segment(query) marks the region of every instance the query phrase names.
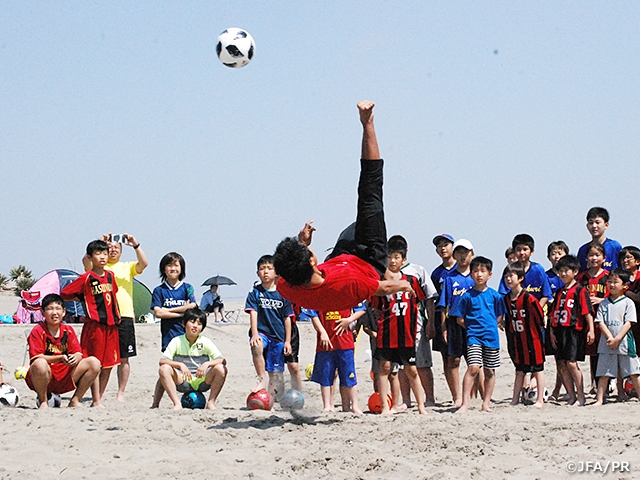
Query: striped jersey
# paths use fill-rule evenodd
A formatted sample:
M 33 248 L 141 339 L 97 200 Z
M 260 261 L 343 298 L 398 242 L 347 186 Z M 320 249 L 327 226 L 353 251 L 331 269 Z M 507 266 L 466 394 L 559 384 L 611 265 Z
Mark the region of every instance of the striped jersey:
M 578 282 L 574 282 L 570 287 L 565 286 L 557 292 L 549 315 L 551 319 L 551 323 L 553 327 L 571 327 L 578 331 L 582 331 L 585 327 L 585 319 L 586 315 L 593 315 L 593 311 L 587 288 L 582 287 Z
M 398 292 L 390 295 L 373 297 L 372 306 L 377 309 L 382 311 L 382 315 L 378 321 L 377 348 L 414 348 L 417 328 L 418 306 L 420 302 L 426 299 L 423 291 L 417 278 L 410 275 L 402 274 L 402 280 L 407 280 L 415 291 L 416 296 L 412 296 L 406 292 Z
M 545 362 L 545 355 L 543 339 L 544 314 L 539 302 L 535 296 L 523 289 L 519 296 L 512 300 L 509 293 L 504 296 L 506 309 L 505 320 L 505 329 L 509 354 L 514 364 L 519 365 L 539 365 Z
M 78 297 L 82 302 L 86 314 L 89 319 L 107 325 L 116 325 L 120 323 L 120 315 L 116 299 L 116 295 L 118 291 L 115 275 L 112 271 L 105 269 L 102 276 L 90 270 L 81 275 L 75 280 L 62 289 L 61 296 L 66 300 L 71 300 Z

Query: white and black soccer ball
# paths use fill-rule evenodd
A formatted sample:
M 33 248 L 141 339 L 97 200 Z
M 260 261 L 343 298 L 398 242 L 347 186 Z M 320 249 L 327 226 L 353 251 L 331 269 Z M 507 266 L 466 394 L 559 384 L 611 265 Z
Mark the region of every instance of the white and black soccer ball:
M 525 402 L 528 403 L 532 404 L 536 402 L 538 393 L 537 389 L 526 388 L 525 393 Z M 549 392 L 548 392 L 547 388 L 545 388 L 543 396 L 543 400 L 546 402 L 549 396 Z
M 19 401 L 19 396 L 17 390 L 12 386 L 8 384 L 0 384 L 0 407 L 16 407 Z
M 61 407 L 62 401 L 62 399 L 60 395 L 56 393 L 52 393 L 50 391 L 47 395 L 48 399 L 47 403 L 49 407 L 53 408 L 57 408 Z M 36 398 L 36 407 L 40 407 L 40 402 L 39 398 Z
M 243 29 L 237 28 L 228 28 L 219 35 L 216 49 L 219 60 L 226 66 L 232 68 L 239 68 L 248 64 L 253 57 L 255 50 L 255 43 L 251 35 Z

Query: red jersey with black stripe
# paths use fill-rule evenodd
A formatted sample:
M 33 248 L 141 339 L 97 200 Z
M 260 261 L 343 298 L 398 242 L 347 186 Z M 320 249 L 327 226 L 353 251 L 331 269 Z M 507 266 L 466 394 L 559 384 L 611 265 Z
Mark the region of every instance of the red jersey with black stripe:
M 544 316 L 542 307 L 536 297 L 523 289 L 519 296 L 513 300 L 508 293 L 504 297 L 506 307 L 505 326 L 509 354 L 514 364 L 519 365 L 539 365 L 545 362 L 545 356 L 542 333 L 544 324 Z
M 603 269 L 597 276 L 593 277 L 590 275 L 588 270 L 581 273 L 576 277 L 576 282 L 577 282 L 587 289 L 590 297 L 602 298 L 606 298 L 609 296 L 609 292 L 607 282 L 610 272 Z
M 593 315 L 593 310 L 587 289 L 575 281 L 572 286 L 568 288 L 566 286 L 557 291 L 555 297 L 550 314 L 549 314 L 553 327 L 563 326 L 573 328 L 578 331 L 582 331 L 585 327 L 585 315 Z
M 75 280 L 62 289 L 61 296 L 66 300 L 71 300 L 78 297 L 82 302 L 87 316 L 91 320 L 108 325 L 116 325 L 120 323 L 120 315 L 115 297 L 118 289 L 116 282 L 114 273 L 109 270 L 104 270 L 103 277 L 92 271 L 88 271 L 81 275 Z
M 390 295 L 374 297 L 372 301 L 373 307 L 382 311 L 381 317 L 378 321 L 377 348 L 414 348 L 417 326 L 418 309 L 420 301 L 427 300 L 418 278 L 404 274 L 401 279 L 408 281 L 416 293 L 415 297 L 406 292 L 400 292 Z

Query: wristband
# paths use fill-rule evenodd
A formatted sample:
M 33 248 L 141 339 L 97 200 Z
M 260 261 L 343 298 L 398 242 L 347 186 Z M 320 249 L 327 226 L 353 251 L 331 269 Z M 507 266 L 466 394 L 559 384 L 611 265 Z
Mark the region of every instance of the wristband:
M 134 249 L 138 249 L 140 247 L 140 243 L 139 243 L 136 245 L 131 247 Z

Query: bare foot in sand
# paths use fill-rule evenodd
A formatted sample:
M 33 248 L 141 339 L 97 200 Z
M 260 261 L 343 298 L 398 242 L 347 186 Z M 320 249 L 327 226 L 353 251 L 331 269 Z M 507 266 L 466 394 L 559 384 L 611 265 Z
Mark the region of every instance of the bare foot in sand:
M 258 383 L 252 390 L 253 393 L 257 392 L 261 390 L 268 390 L 269 384 L 268 376 L 265 375 L 264 377 L 257 377 L 259 378 L 259 382 Z

